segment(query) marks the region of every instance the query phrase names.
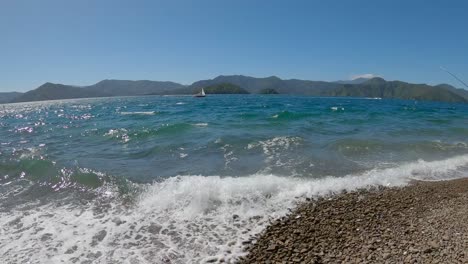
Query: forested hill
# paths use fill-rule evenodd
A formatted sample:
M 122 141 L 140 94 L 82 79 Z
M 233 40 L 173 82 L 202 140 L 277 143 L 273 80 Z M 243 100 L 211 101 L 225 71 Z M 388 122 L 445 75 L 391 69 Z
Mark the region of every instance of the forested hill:
M 464 103 L 468 103 L 468 91 L 445 84 L 433 86 L 425 84 L 415 84 L 399 81 L 387 81 L 381 78 L 363 79 L 356 81 L 341 81 L 335 82 L 315 81 L 292 79 L 284 80 L 274 76 L 263 78 L 258 78 L 240 75 L 221 76 L 212 79 L 198 81 L 189 86 L 171 82 L 149 81 L 105 80 L 89 86 L 76 86 L 50 83 L 46 83 L 35 89 L 25 93 L 0 93 L 0 103 L 80 98 L 112 96 L 170 95 L 179 94 L 195 94 L 203 88 L 207 94 L 240 94 L 244 93 L 259 94 L 271 93 L 316 96 L 341 96 L 402 99 L 413 100 L 421 100 Z
M 257 78 L 239 75 L 232 76 L 219 76 L 211 80 L 198 81 L 191 85 L 192 89 L 208 86 L 221 83 L 231 83 L 236 85 L 245 89 L 250 93 L 260 93 L 268 89 L 274 90 L 280 94 L 291 94 L 317 96 L 343 96 L 381 98 L 386 98 L 416 100 L 420 100 L 468 103 L 468 91 L 445 84 L 435 86 L 431 86 L 426 84 L 415 84 L 399 81 L 387 81 L 379 77 L 352 83 L 346 83 L 342 81 L 336 82 L 311 81 L 294 79 L 284 80 L 274 76 L 263 78 Z

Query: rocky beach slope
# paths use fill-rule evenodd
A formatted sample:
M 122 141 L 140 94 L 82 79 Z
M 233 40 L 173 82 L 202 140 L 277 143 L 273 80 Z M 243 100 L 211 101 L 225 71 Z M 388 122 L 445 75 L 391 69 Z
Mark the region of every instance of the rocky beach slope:
M 455 180 L 436 182 L 415 182 L 409 186 L 401 188 L 384 188 L 359 191 L 316 200 L 311 200 L 301 205 L 289 215 L 272 223 L 248 248 L 248 255 L 241 259 L 241 263 L 468 263 L 468 178 Z

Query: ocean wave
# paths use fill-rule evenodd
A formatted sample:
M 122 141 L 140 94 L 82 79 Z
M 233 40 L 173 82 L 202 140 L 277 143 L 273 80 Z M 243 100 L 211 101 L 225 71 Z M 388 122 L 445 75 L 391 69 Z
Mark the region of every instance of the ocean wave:
M 119 128 L 115 129 L 111 129 L 103 135 L 106 137 L 117 139 L 120 141 L 122 141 L 124 143 L 128 143 L 126 142 L 130 141 L 130 137 L 128 133 L 128 130 L 124 128 Z
M 344 139 L 338 140 L 328 145 L 329 148 L 346 156 L 352 157 L 358 155 L 367 155 L 379 153 L 419 153 L 423 154 L 434 153 L 462 152 L 468 150 L 468 143 L 460 141 L 452 142 L 444 142 L 439 140 L 425 141 L 392 142 L 390 141 L 350 139 L 349 139 Z
M 148 128 L 144 127 L 140 128 L 131 128 L 133 129 L 120 128 L 110 129 L 102 136 L 117 140 L 123 143 L 127 143 L 130 141 L 136 141 L 144 139 L 158 136 L 162 136 L 175 135 L 186 132 L 190 130 L 194 127 L 204 127 L 208 126 L 208 123 L 197 123 L 193 124 L 187 123 L 178 123 L 174 124 L 163 124 L 158 127 L 152 128 Z
M 57 203 L 37 204 L 33 207 L 4 212 L 0 212 L 0 225 L 4 228 L 0 239 L 0 254 L 7 263 L 30 261 L 34 263 L 49 263 L 70 262 L 76 260 L 108 263 L 125 261 L 144 263 L 161 263 L 167 261 L 173 263 L 199 263 L 209 260 L 232 262 L 245 253 L 243 249 L 243 243 L 262 231 L 270 220 L 286 215 L 296 204 L 306 198 L 331 195 L 345 190 L 349 191 L 376 186 L 403 186 L 414 180 L 444 180 L 463 177 L 468 177 L 468 155 L 460 155 L 448 159 L 428 162 L 421 160 L 385 169 L 375 169 L 342 177 L 326 177 L 318 179 L 287 177 L 260 174 L 244 177 L 199 176 L 193 175 L 171 177 L 153 184 L 140 186 L 141 191 L 132 206 L 117 203 L 111 191 L 107 191 L 102 194 L 110 199 L 80 204 L 61 204 Z
M 343 111 L 346 109 L 344 107 L 338 106 L 334 106 L 329 108 L 333 111 Z
M 277 167 L 285 166 L 290 164 L 291 158 L 287 153 L 288 153 L 294 148 L 298 146 L 302 143 L 302 138 L 298 137 L 280 136 L 265 140 L 256 142 L 248 144 L 247 147 L 248 150 L 257 148 L 261 148 L 265 157 L 265 162 L 268 164 L 273 165 Z M 268 167 L 266 171 L 272 168 Z
M 0 180 L 0 186 L 6 183 L 13 184 L 18 183 L 18 181 L 28 181 L 37 187 L 46 187 L 52 192 L 56 191 L 71 190 L 89 191 L 103 186 L 108 183 L 114 183 L 118 182 L 117 178 L 105 174 L 101 172 L 85 168 L 76 167 L 74 168 L 58 167 L 56 162 L 40 157 L 21 157 L 21 159 L 16 161 L 2 162 L 0 164 L 0 175 L 4 175 Z
M 274 116 L 270 117 L 276 120 L 290 120 L 288 121 L 298 120 L 313 116 L 311 113 L 301 112 L 294 112 L 286 111 L 282 111 L 278 113 L 273 115 Z
M 204 127 L 208 126 L 208 123 L 194 123 L 193 125 L 197 127 Z
M 121 115 L 154 115 L 157 113 L 154 111 L 135 111 L 131 112 L 120 112 Z
M 188 123 L 177 123 L 173 124 L 165 124 L 161 126 L 161 127 L 157 129 L 157 133 L 161 135 L 174 135 L 179 133 L 183 133 L 188 131 L 192 129 L 192 128 L 197 125 L 193 125 Z
M 256 119 L 261 116 L 261 114 L 257 112 L 244 112 L 246 113 L 242 113 L 238 115 L 238 117 L 244 119 L 248 120 L 253 119 L 251 120 Z

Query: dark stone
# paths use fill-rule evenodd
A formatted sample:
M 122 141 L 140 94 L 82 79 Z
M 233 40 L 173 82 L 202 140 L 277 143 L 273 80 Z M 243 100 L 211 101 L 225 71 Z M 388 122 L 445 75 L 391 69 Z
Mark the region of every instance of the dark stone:
M 99 231 L 96 235 L 94 235 L 92 239 L 91 246 L 95 246 L 105 238 L 107 234 L 107 231 L 103 230 Z
M 155 223 L 151 223 L 151 224 L 148 228 L 148 232 L 155 235 L 156 234 L 157 234 L 161 231 L 162 227 L 159 225 Z

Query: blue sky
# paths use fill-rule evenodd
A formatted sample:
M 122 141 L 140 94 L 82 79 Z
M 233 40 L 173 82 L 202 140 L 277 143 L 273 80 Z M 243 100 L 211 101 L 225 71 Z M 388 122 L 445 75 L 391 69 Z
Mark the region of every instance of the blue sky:
M 453 78 L 438 67 L 443 66 L 468 82 L 468 1 L 422 1 L 418 0 L 346 1 L 273 1 L 216 0 L 210 1 L 173 1 L 63 0 L 0 0 L 0 91 L 30 90 L 47 81 L 66 84 L 89 85 L 103 79 L 130 79 L 169 80 L 187 84 L 200 79 L 214 78 L 218 75 L 240 74 L 261 77 L 275 75 L 280 77 L 332 81 L 363 74 L 375 74 L 390 80 L 398 79 L 411 82 L 436 84 L 447 83 L 461 87 Z

